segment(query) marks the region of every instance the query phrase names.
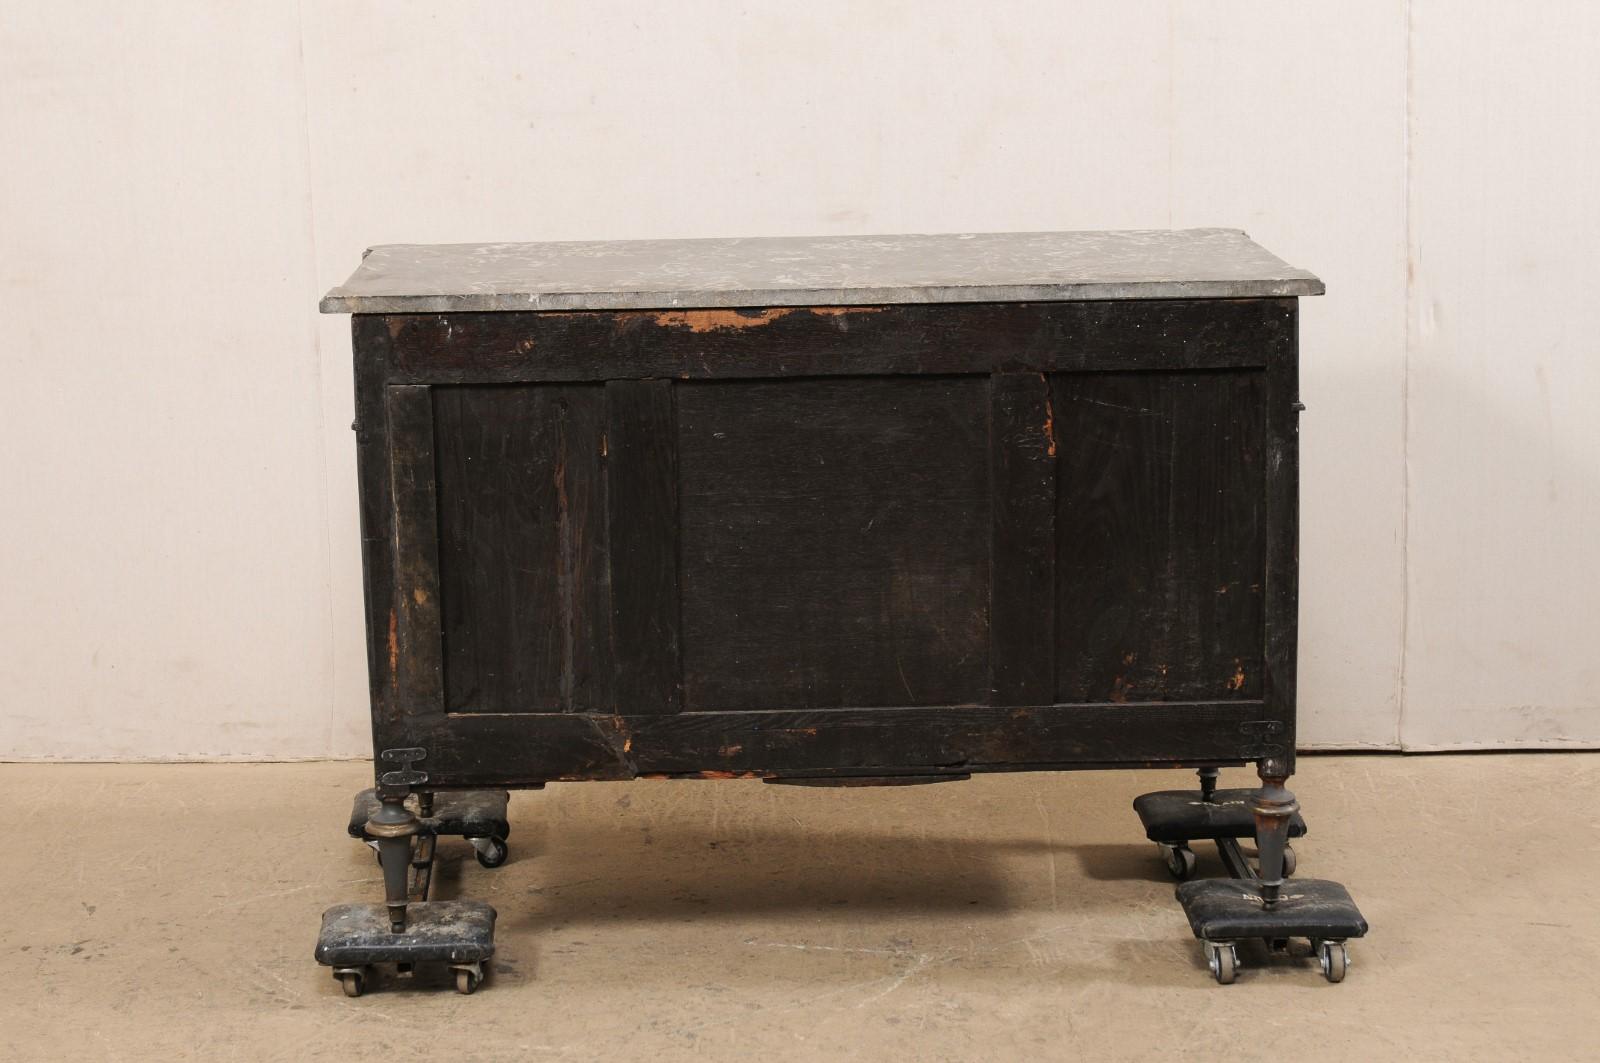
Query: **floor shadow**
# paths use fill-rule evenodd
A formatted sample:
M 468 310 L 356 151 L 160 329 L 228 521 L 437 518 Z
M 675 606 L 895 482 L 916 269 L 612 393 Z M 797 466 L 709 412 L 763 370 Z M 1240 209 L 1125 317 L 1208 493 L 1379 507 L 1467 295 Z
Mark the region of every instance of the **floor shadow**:
M 1172 878 L 1166 870 L 1158 848 L 1152 842 L 1121 844 L 1095 844 L 1075 846 L 1071 849 L 1085 877 L 1098 882 L 1173 882 Z M 1197 855 L 1203 858 L 1204 854 L 1197 850 Z
M 502 896 L 502 918 L 509 927 L 545 928 L 578 921 L 592 924 L 710 919 L 743 920 L 751 916 L 886 911 L 947 912 L 997 912 L 1010 910 L 1018 903 L 1001 863 L 1010 847 L 981 840 L 925 838 L 876 831 L 762 831 L 737 833 L 657 824 L 647 829 L 634 824 L 585 831 L 582 848 L 559 846 L 542 853 L 524 890 L 529 904 L 519 911 Z
M 1143 839 L 1120 844 L 1051 844 L 1042 838 L 961 836 L 869 829 L 828 830 L 745 823 L 722 827 L 702 818 L 673 821 L 578 816 L 562 821 L 553 833 L 539 816 L 513 822 L 510 862 L 495 871 L 479 868 L 472 847 L 458 838 L 440 840 L 431 895 L 436 899 L 490 900 L 498 911 L 498 950 L 491 977 L 511 985 L 535 980 L 545 959 L 559 960 L 572 940 L 551 951 L 554 932 L 634 926 L 704 926 L 713 941 L 755 926 L 795 922 L 853 927 L 872 919 L 892 938 L 899 915 L 910 925 L 931 914 L 973 923 L 1036 911 L 1049 924 L 1052 896 L 1041 884 L 1049 855 L 1057 857 L 1060 895 L 1078 918 L 1151 905 L 1172 886 L 1156 847 Z M 1050 976 L 1065 986 L 1098 982 L 1208 987 L 1211 977 L 1174 901 L 1171 933 L 1113 943 L 1111 953 L 1062 967 Z M 1272 973 L 1303 969 L 1307 961 L 1243 949 L 1240 958 L 1245 968 Z M 997 981 L 1034 978 L 1037 971 L 1026 964 L 978 965 Z M 1223 871 L 1213 847 L 1196 846 L 1202 876 Z M 395 989 L 438 988 L 428 977 L 393 980 Z M 1045 930 L 1042 948 L 1066 947 L 1055 936 L 1064 927 Z M 785 955 L 773 955 L 773 978 L 788 977 Z M 944 963 L 933 945 L 934 967 Z

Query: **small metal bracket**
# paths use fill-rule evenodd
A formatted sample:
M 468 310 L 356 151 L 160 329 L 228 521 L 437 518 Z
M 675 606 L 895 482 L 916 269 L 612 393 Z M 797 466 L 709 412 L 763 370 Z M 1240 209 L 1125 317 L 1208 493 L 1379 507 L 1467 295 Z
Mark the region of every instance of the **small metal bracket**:
M 411 788 L 426 784 L 429 775 L 413 766 L 412 762 L 425 759 L 427 755 L 426 749 L 418 746 L 383 750 L 379 755 L 379 760 L 399 765 L 398 769 L 382 773 L 378 779 L 379 786 L 393 788 Z
M 1248 751 L 1245 755 L 1250 759 L 1261 759 L 1281 756 L 1284 751 L 1284 744 L 1281 737 L 1285 731 L 1285 725 L 1279 720 L 1249 720 L 1239 723 L 1240 732 L 1252 740 Z

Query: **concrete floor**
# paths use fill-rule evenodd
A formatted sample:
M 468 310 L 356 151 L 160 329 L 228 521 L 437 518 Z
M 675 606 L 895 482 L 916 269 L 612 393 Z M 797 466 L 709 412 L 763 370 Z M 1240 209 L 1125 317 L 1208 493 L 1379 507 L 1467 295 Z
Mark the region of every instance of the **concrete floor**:
M 372 854 L 343 835 L 351 795 L 368 778 L 365 764 L 153 766 L 0 766 L 0 800 L 13 826 L 7 884 L 14 905 L 0 929 L 0 1058 L 14 1060 L 199 1058 L 208 1060 L 622 1058 L 947 1059 L 1600 1059 L 1600 923 L 1594 884 L 1600 877 L 1600 755 L 1555 754 L 1415 757 L 1306 757 L 1293 784 L 1310 822 L 1299 874 L 1337 878 L 1350 887 L 1373 927 L 1342 986 L 1324 983 L 1310 960 L 1247 951 L 1237 985 L 1215 986 L 1128 803 L 1143 790 L 1185 784 L 1172 772 L 1009 775 L 942 786 L 848 791 L 767 786 L 751 781 L 560 785 L 513 798 L 512 862 L 485 872 L 459 840 L 443 843 L 437 895 L 488 899 L 499 909 L 499 950 L 489 983 L 472 998 L 449 991 L 441 975 L 386 981 L 354 1001 L 310 957 L 322 908 L 382 894 Z M 1214 851 L 1202 854 L 1202 873 L 1218 872 Z

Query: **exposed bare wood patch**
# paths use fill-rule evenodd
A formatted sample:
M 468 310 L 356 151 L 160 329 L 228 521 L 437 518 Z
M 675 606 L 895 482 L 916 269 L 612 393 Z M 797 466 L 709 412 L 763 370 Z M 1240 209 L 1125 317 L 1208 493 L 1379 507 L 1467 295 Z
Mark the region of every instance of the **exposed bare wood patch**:
M 1045 418 L 1043 430 L 1047 443 L 1047 455 L 1053 458 L 1057 455 L 1057 440 L 1054 428 L 1055 423 L 1053 406 L 1049 396 L 1048 389 L 1045 393 Z
M 793 308 L 769 308 L 755 311 L 736 309 L 706 309 L 657 312 L 648 316 L 657 324 L 664 327 L 685 328 L 694 333 L 705 333 L 723 330 L 732 330 L 764 327 L 795 312 Z

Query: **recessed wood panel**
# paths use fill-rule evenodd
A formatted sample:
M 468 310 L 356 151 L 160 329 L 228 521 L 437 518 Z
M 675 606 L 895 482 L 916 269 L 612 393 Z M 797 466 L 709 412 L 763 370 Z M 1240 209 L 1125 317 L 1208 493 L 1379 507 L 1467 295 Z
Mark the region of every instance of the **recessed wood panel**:
M 988 699 L 990 509 L 987 377 L 815 379 L 780 382 L 685 383 L 677 385 L 682 653 L 685 711 L 976 703 Z
M 1057 441 L 1057 700 L 1065 702 L 1137 702 L 1261 697 L 1263 678 L 1265 549 L 1264 374 L 1256 371 L 1074 374 L 1051 378 Z
M 602 387 L 586 385 L 434 387 L 434 425 L 445 706 L 449 712 L 542 712 L 610 709 L 601 430 L 604 413 Z

